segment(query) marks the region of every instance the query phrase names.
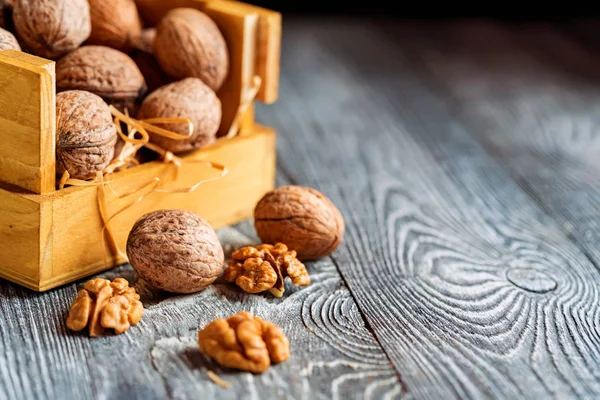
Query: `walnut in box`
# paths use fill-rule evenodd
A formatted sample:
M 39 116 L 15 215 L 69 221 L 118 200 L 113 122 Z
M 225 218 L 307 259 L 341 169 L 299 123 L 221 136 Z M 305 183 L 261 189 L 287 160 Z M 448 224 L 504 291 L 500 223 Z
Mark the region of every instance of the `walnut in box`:
M 0 276 L 35 290 L 42 291 L 79 279 L 127 261 L 112 249 L 107 249 L 110 242 L 102 243 L 102 220 L 98 205 L 98 187 L 69 187 L 57 191 L 55 176 L 55 62 L 13 50 L 0 53 L 0 199 Z M 190 186 L 199 181 L 219 174 L 203 164 L 185 163 L 194 160 L 209 160 L 226 166 L 229 172 L 225 177 L 202 185 L 192 193 L 170 194 L 153 193 L 134 206 L 117 215 L 110 223 L 118 247 L 123 253 L 127 235 L 134 222 L 144 213 L 161 208 L 181 208 L 200 213 L 215 229 L 251 217 L 253 208 L 263 194 L 274 187 L 275 171 L 275 132 L 270 128 L 254 124 L 252 105 L 245 114 L 238 135 L 184 156 L 184 164 L 176 176 L 174 166 L 157 161 L 144 164 L 111 175 L 111 186 L 118 193 L 125 193 L 156 177 L 160 179 L 160 189 L 171 189 Z M 227 133 L 254 75 L 260 76 L 262 83 L 257 99 L 270 104 L 277 99 L 277 91 L 281 17 L 278 13 L 235 1 L 189 1 L 173 3 L 200 8 L 214 19 L 226 38 L 230 54 L 230 73 L 218 94 L 223 104 L 223 122 L 219 131 Z M 106 190 L 109 217 L 140 196 L 143 191 L 121 199 Z M 108 266 L 104 264 L 104 255 L 108 255 Z

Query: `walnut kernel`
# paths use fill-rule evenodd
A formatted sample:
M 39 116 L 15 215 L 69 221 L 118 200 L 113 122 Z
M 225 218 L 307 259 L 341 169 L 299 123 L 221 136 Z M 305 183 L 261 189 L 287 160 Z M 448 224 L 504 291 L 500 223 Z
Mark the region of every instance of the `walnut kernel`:
M 291 185 L 277 188 L 265 194 L 259 201 L 254 210 L 255 228 L 262 241 L 268 243 L 284 243 L 297 252 L 298 260 L 314 260 L 331 254 L 340 244 L 344 234 L 345 226 L 342 214 L 329 199 L 317 190 L 307 187 Z
M 99 96 L 107 102 L 122 111 L 127 108 L 131 115 L 135 114 L 138 100 L 146 91 L 146 86 L 144 78 L 134 61 L 126 54 L 120 51 L 106 46 L 85 45 L 70 53 L 56 63 L 56 82 L 57 92 L 69 90 L 86 90 Z
M 56 94 L 56 176 L 60 179 L 66 170 L 72 178 L 86 180 L 94 178 L 97 172 L 103 170 L 113 159 L 117 136 L 116 128 L 107 104 L 99 97 L 94 94 L 84 91 L 74 90 Z
M 131 51 L 136 43 L 139 39 L 142 31 L 142 24 L 134 0 L 89 0 L 91 19 L 91 33 L 86 43 L 93 45 L 101 45 L 111 47 L 126 52 Z
M 256 247 L 248 246 L 240 248 L 232 253 L 232 259 L 223 274 L 223 279 L 228 282 L 235 283 L 245 291 L 249 293 L 257 293 L 269 290 L 275 297 L 282 297 L 284 290 L 284 278 L 289 277 L 295 286 L 306 286 L 310 284 L 310 278 L 304 264 L 297 259 L 295 250 L 290 250 L 282 242 L 275 245 L 263 244 Z
M 31 52 L 39 56 L 51 59 L 57 59 L 80 46 L 89 36 L 91 31 L 91 25 L 89 5 L 87 0 L 14 0 L 13 9 L 13 16 L 14 24 L 17 35 Z
M 211 357 L 222 366 L 255 373 L 261 373 L 265 371 L 273 364 L 277 364 L 287 360 L 290 356 L 290 348 L 289 341 L 280 327 L 253 315 L 248 312 L 240 312 L 225 319 L 220 318 L 211 322 L 203 329 L 198 331 L 198 342 L 200 351 Z
M 14 35 L 10 32 L 0 27 L 0 51 L 5 50 L 14 50 L 21 51 L 21 48 L 17 40 Z
M 181 117 L 190 119 L 194 126 L 193 134 L 188 138 L 182 140 L 172 139 L 150 133 L 150 140 L 165 149 L 174 153 L 192 150 L 206 146 L 216 140 L 218 130 L 221 120 L 221 102 L 214 92 L 198 78 L 187 78 L 161 87 L 148 95 L 143 101 L 138 114 L 139 119 L 166 117 Z M 188 134 L 188 126 L 184 124 L 155 124 L 160 127 L 177 133 Z
M 130 263 L 143 279 L 147 281 L 156 288 L 175 293 L 189 293 L 201 291 L 212 283 L 221 273 L 224 260 L 224 253 L 217 236 L 212 227 L 203 218 L 196 214 L 185 210 L 157 210 L 144 215 L 134 224 L 127 241 L 127 253 Z
M 215 92 L 219 90 L 228 74 L 229 68 L 229 56 L 226 42 L 216 23 L 208 16 L 202 12 L 192 8 L 175 8 L 167 13 L 161 20 L 157 27 L 157 31 L 154 44 L 156 56 L 163 70 L 168 74 L 177 79 L 192 77 L 199 78 Z
M 77 297 L 73 302 L 66 323 L 69 330 L 80 331 L 87 327 L 89 335 L 93 337 L 101 336 L 108 329 L 112 329 L 117 334 L 123 333 L 141 320 L 143 313 L 143 306 L 137 293 L 133 287 L 129 287 L 129 283 L 124 278 L 117 278 L 111 281 L 101 278 L 96 278 L 85 283 L 84 288 L 79 291 Z

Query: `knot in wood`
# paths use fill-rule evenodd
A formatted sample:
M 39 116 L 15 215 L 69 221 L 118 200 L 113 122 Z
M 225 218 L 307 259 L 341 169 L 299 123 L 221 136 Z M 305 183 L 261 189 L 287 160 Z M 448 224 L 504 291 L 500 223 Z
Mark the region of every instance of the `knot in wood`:
M 522 289 L 531 292 L 541 294 L 555 290 L 557 287 L 557 282 L 551 277 L 544 272 L 535 269 L 519 268 L 513 268 L 506 271 L 506 276 L 509 282 Z

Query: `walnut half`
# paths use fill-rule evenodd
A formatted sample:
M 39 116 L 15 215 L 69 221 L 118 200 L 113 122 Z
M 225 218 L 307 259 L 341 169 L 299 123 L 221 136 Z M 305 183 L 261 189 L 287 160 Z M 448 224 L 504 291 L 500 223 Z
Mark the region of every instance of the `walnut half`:
M 221 365 L 230 368 L 256 373 L 261 373 L 267 370 L 271 364 L 281 363 L 290 357 L 290 348 L 289 341 L 280 327 L 244 311 L 231 316 L 226 319 L 221 318 L 213 321 L 204 328 L 198 332 L 198 342 L 200 351 L 211 357 Z
M 93 337 L 101 336 L 107 329 L 113 329 L 115 333 L 120 334 L 139 322 L 143 315 L 143 305 L 139 300 L 140 296 L 133 287 L 129 287 L 129 283 L 124 278 L 117 278 L 111 281 L 101 278 L 96 278 L 85 283 L 84 288 L 79 291 L 77 297 L 73 302 L 66 322 L 69 329 L 75 331 L 80 331 L 87 327 L 89 335 Z
M 291 250 L 283 243 L 273 244 L 263 244 L 256 247 L 250 246 L 243 247 L 232 253 L 232 258 L 222 277 L 228 282 L 235 283 L 245 291 L 249 293 L 257 293 L 269 290 L 275 297 L 282 297 L 284 290 L 284 278 L 289 277 L 294 285 L 301 286 L 306 286 L 310 284 L 310 278 L 304 264 L 297 259 L 295 250 Z

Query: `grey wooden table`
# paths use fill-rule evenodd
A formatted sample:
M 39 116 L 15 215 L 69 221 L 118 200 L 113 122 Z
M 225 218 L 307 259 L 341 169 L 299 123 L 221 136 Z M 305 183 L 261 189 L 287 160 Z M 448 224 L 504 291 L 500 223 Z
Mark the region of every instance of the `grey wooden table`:
M 578 26 L 557 28 L 548 24 L 506 25 L 483 22 L 424 24 L 381 20 L 285 19 L 280 101 L 258 109 L 258 120 L 278 129 L 278 183 L 311 185 L 327 194 L 342 210 L 348 227 L 344 242 L 331 258 L 308 264 L 313 283 L 307 288 L 286 287 L 284 299 L 244 294 L 231 285 L 219 283 L 196 295 L 166 297 L 151 290 L 125 265 L 101 276 L 123 276 L 137 283 L 147 310 L 142 322 L 125 334 L 93 339 L 66 331 L 65 316 L 81 282 L 42 294 L 0 281 L 0 399 L 199 399 L 204 398 L 361 399 L 598 398 L 600 394 L 600 61 L 600 34 Z M 259 376 L 222 369 L 196 351 L 197 327 L 240 310 L 250 310 L 282 326 L 292 342 L 291 359 Z M 226 250 L 257 241 L 250 221 L 218 232 Z M 228 389 L 220 388 L 206 377 L 209 367 L 233 385 Z

